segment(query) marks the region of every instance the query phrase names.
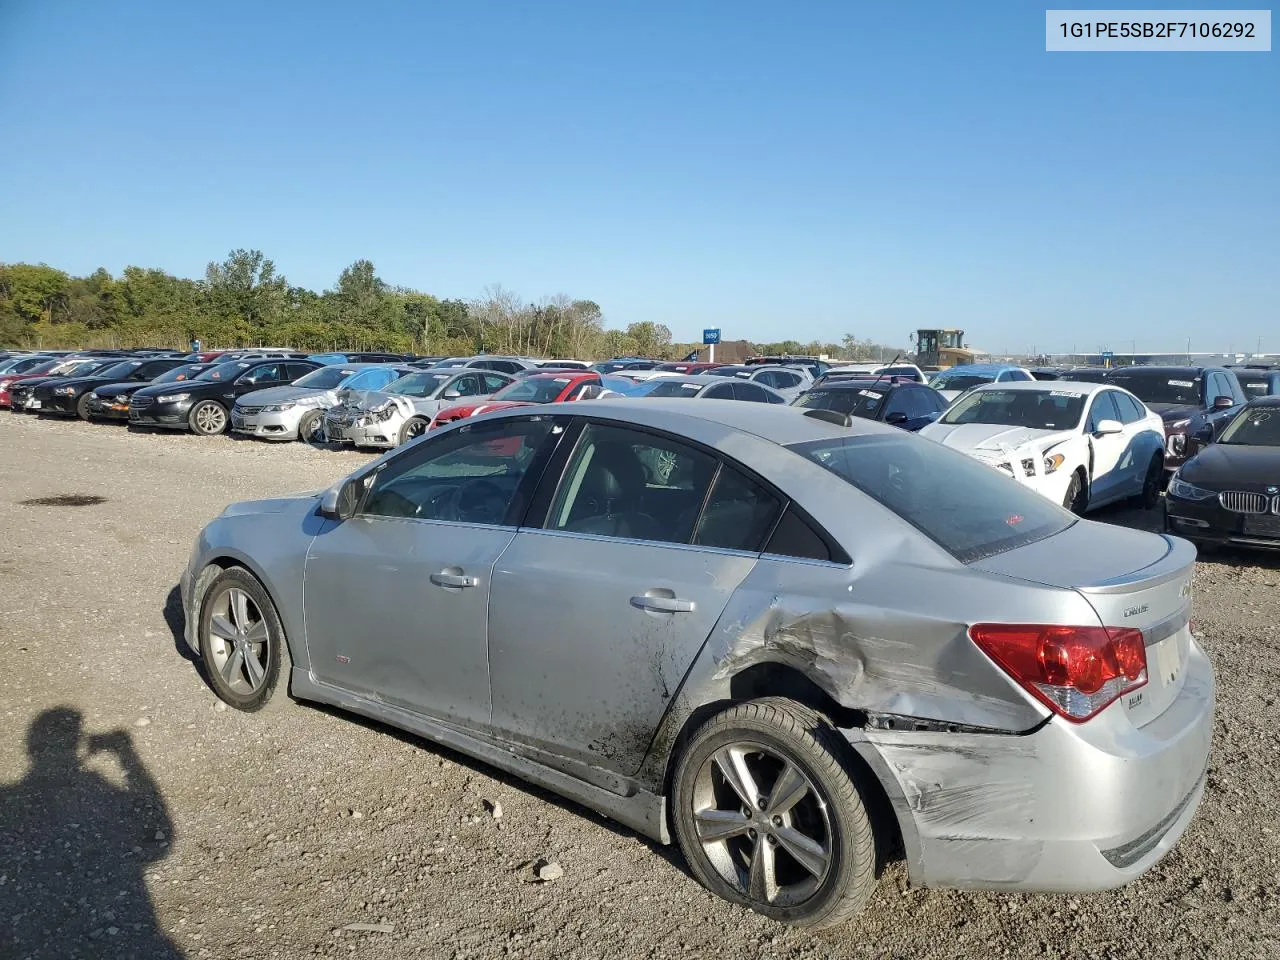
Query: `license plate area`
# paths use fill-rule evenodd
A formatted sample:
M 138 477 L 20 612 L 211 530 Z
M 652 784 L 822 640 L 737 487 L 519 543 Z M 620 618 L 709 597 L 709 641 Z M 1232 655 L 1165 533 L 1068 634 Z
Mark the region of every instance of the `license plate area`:
M 1243 521 L 1243 532 L 1250 535 L 1280 538 L 1280 516 L 1254 515 L 1246 515 Z

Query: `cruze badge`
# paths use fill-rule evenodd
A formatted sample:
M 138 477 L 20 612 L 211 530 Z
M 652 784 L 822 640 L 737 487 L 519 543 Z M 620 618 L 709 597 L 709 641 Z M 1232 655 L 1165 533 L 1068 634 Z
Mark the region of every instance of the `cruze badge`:
M 1125 618 L 1135 616 L 1147 612 L 1149 608 L 1149 604 L 1143 604 L 1143 605 L 1131 607 L 1126 609 L 1123 614 Z

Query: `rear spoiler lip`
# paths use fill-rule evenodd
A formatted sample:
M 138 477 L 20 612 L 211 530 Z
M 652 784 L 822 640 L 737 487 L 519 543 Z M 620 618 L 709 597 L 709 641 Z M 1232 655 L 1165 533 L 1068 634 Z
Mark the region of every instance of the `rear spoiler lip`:
M 1114 594 L 1129 591 L 1140 581 L 1143 589 L 1158 586 L 1188 575 L 1193 568 L 1196 557 L 1196 548 L 1188 541 L 1165 534 L 1159 534 L 1169 547 L 1163 557 L 1144 567 L 1094 584 L 1080 585 L 1075 588 L 1085 594 Z

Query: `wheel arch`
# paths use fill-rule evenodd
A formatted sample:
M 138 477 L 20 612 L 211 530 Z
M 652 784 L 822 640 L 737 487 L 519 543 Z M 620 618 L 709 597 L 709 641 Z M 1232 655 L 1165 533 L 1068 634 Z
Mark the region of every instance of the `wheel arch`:
M 681 754 L 698 730 L 719 713 L 738 704 L 765 697 L 785 697 L 811 708 L 827 718 L 840 731 L 864 729 L 867 716 L 860 711 L 840 705 L 810 677 L 792 665 L 775 661 L 763 661 L 746 667 L 727 678 L 721 688 L 721 696 L 703 702 L 688 713 L 665 752 L 661 789 L 668 828 L 674 837 L 673 807 L 675 771 Z M 877 851 L 877 870 L 904 850 L 904 825 L 880 776 L 851 743 L 843 756 L 850 772 L 865 792 L 864 799 L 872 822 Z
M 261 586 L 271 602 L 285 635 L 285 640 L 295 664 L 306 663 L 305 650 L 298 650 L 299 642 L 292 638 L 301 637 L 301 631 L 294 631 L 287 618 L 289 609 L 282 604 L 277 591 L 261 567 L 246 555 L 226 550 L 222 550 L 205 558 L 203 564 L 192 582 L 191 616 L 197 618 L 190 628 L 198 646 L 198 604 L 203 598 L 207 585 L 217 574 L 206 579 L 206 575 L 215 568 L 220 572 L 233 568 L 241 568 L 251 575 Z M 299 653 L 305 654 L 300 659 Z

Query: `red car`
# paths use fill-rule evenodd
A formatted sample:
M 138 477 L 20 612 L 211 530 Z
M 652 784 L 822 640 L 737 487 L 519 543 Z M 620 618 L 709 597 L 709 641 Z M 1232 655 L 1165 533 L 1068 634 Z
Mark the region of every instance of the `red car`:
M 577 400 L 596 395 L 600 392 L 589 387 L 603 388 L 601 376 L 594 372 L 561 371 L 556 373 L 534 374 L 520 379 L 494 394 L 491 398 L 475 403 L 458 404 L 441 410 L 430 423 L 429 430 L 479 413 L 519 406 Z
M 711 369 L 724 365 L 717 362 L 691 361 L 680 361 L 660 364 L 653 369 L 658 371 L 671 372 L 683 374 L 699 374 Z
M 47 360 L 22 372 L 0 375 L 0 407 L 8 407 L 12 404 L 9 389 L 12 383 L 73 371 L 78 364 L 83 364 L 87 362 L 87 358 L 65 358 L 61 357 Z

